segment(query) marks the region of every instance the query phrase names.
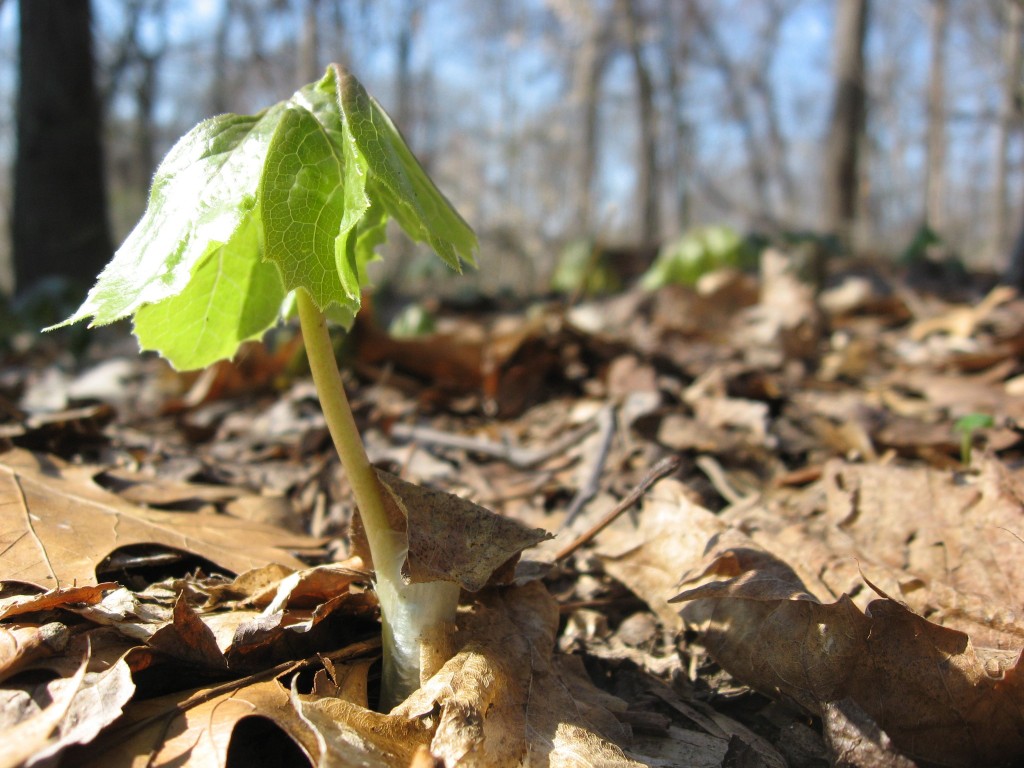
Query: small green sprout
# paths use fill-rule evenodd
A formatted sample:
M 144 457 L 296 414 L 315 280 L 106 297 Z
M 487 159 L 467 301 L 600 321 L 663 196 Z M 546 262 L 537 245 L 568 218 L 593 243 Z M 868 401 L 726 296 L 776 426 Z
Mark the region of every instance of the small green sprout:
M 385 224 L 392 217 L 412 239 L 428 244 L 452 270 L 474 264 L 477 238 L 420 166 L 386 113 L 357 80 L 338 65 L 330 65 L 323 78 L 257 115 L 221 115 L 202 122 L 177 142 L 157 170 L 145 214 L 100 276 L 80 308 L 60 326 L 91 318 L 90 327 L 131 317 L 142 349 L 155 350 L 180 370 L 197 369 L 234 356 L 242 342 L 260 338 L 285 315 L 297 310 L 313 376 L 328 427 L 353 491 L 374 563 L 376 589 L 381 605 L 385 651 L 382 702 L 387 708 L 419 686 L 419 644 L 439 623 L 454 620 L 460 586 L 446 581 L 406 584 L 402 575 L 409 539 L 390 525 L 379 480 L 366 455 L 342 382 L 328 330 L 328 319 L 349 325 L 360 308 L 361 291 L 367 284 L 366 267 L 385 238 Z
M 966 466 L 970 465 L 973 446 L 975 435 L 979 430 L 992 428 L 995 422 L 992 416 L 984 413 L 971 413 L 961 417 L 954 423 L 953 431 L 960 436 L 960 453 L 962 463 Z
M 748 268 L 757 263 L 757 253 L 750 243 L 731 228 L 723 226 L 711 226 L 693 229 L 677 239 L 667 243 L 662 247 L 650 269 L 641 277 L 640 284 L 645 290 L 654 290 L 667 285 L 678 285 L 693 286 L 704 275 L 715 270 L 729 267 L 740 269 Z

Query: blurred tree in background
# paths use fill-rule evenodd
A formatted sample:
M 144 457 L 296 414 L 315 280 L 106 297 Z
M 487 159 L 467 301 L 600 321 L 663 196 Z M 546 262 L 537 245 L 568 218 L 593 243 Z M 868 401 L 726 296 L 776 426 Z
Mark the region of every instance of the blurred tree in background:
M 95 87 L 90 0 L 21 0 L 19 7 L 19 80 L 17 104 L 17 154 L 15 162 L 12 236 L 16 284 L 26 287 L 44 278 L 61 275 L 89 283 L 110 257 L 111 241 L 107 218 L 100 107 Z
M 47 112 L 19 103 L 22 141 L 15 142 L 14 110 L 0 112 L 0 201 L 11 236 L 0 239 L 0 291 L 4 256 L 35 228 L 58 262 L 31 259 L 33 269 L 83 270 L 88 248 L 109 248 L 99 227 L 105 177 L 114 241 L 122 238 L 143 210 L 154 165 L 174 140 L 200 119 L 221 111 L 251 112 L 284 97 L 336 60 L 348 67 L 380 98 L 438 182 L 479 232 L 490 268 L 475 277 L 482 288 L 532 291 L 545 288 L 563 246 L 581 238 L 618 246 L 651 246 L 703 225 L 722 224 L 761 234 L 846 232 L 855 251 L 897 255 L 927 223 L 942 243 L 942 251 L 977 267 L 1007 270 L 1018 238 L 1024 275 L 1024 239 L 1016 236 L 1024 215 L 1024 136 L 1021 103 L 1022 0 L 924 0 L 870 4 L 865 0 L 310 0 L 92 0 L 95 71 L 103 124 L 104 175 L 79 126 L 100 124 L 90 108 L 89 64 L 71 62 L 90 26 L 86 0 L 28 0 L 20 4 L 0 1 L 0 96 L 15 105 L 20 68 L 23 98 L 44 100 Z M 406 245 L 409 259 L 388 263 L 380 279 L 432 280 L 433 263 Z M 40 120 L 49 119 L 63 89 L 82 101 L 58 127 L 77 136 L 44 141 Z M 48 170 L 31 171 L 14 155 L 33 148 Z M 44 23 L 79 32 L 78 42 L 62 41 Z M 42 38 L 14 50 L 19 29 Z M 11 208 L 15 178 L 30 190 Z M 48 194 L 37 187 L 47 178 L 60 180 L 59 189 Z

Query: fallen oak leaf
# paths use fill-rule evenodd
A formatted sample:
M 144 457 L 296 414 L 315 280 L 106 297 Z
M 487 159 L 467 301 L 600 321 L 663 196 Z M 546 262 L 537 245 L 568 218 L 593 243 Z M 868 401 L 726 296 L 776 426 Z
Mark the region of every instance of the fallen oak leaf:
M 83 585 L 96 584 L 96 568 L 116 549 L 137 544 L 153 544 L 177 551 L 194 554 L 237 574 L 272 561 L 298 569 L 305 565 L 288 550 L 314 551 L 317 541 L 272 527 L 239 520 L 225 515 L 198 515 L 156 511 L 133 505 L 94 484 L 89 469 L 71 466 L 56 458 L 17 449 L 4 453 L 0 462 L 0 548 L 5 555 L 0 565 L 0 580 L 34 584 L 46 589 L 71 584 Z
M 522 587 L 496 587 L 481 591 L 473 605 L 462 610 L 454 655 L 414 693 L 388 715 L 370 710 L 347 698 L 292 692 L 293 704 L 318 734 L 322 750 L 321 766 L 373 765 L 385 768 L 407 768 L 416 755 L 429 755 L 438 765 L 492 768 L 508 766 L 573 766 L 598 765 L 610 768 L 639 768 L 643 764 L 627 757 L 618 743 L 628 741 L 631 731 L 614 716 L 612 701 L 622 710 L 626 704 L 595 688 L 579 665 L 567 664 L 553 654 L 559 620 L 558 607 L 542 585 L 533 581 Z
M 315 735 L 310 727 L 297 713 L 290 702 L 288 689 L 275 679 L 234 681 L 230 686 L 188 691 L 130 705 L 122 721 L 76 757 L 76 766 L 101 768 L 133 765 L 144 755 L 148 766 L 196 765 L 201 766 L 227 765 L 227 756 L 236 729 L 246 718 L 258 718 L 269 722 L 260 725 L 279 728 L 313 764 L 317 764 L 319 755 Z M 208 695 L 211 690 L 217 695 Z
M 689 602 L 683 610 L 684 618 L 701 627 L 705 645 L 719 664 L 736 678 L 769 695 L 794 702 L 813 713 L 823 715 L 828 703 L 851 699 L 908 757 L 944 766 L 983 766 L 1018 760 L 1024 755 L 1024 677 L 1021 673 L 1019 649 L 1013 661 L 974 648 L 966 634 L 930 623 L 882 593 L 861 612 L 845 594 L 833 604 L 820 604 L 784 562 L 764 551 L 736 547 L 717 552 L 702 573 L 689 581 L 701 584 L 678 595 L 671 602 Z
M 123 708 L 136 692 L 130 669 L 123 656 L 112 665 L 98 672 L 89 672 L 91 654 L 86 652 L 73 676 L 52 681 L 26 694 L 24 717 L 13 723 L 5 723 L 5 742 L 8 746 L 0 759 L 0 766 L 8 768 L 28 762 L 37 763 L 54 757 L 71 745 L 88 744 L 105 728 L 121 716 Z M 4 715 L 14 714 L 11 708 L 4 708 Z
M 180 593 L 174 605 L 172 621 L 155 631 L 148 641 L 149 646 L 200 669 L 220 671 L 226 670 L 228 665 L 226 657 L 219 647 L 214 633 L 203 621 L 198 614 L 189 604 L 187 590 Z
M 340 697 L 301 695 L 292 687 L 292 704 L 316 736 L 321 750 L 320 766 L 327 768 L 345 768 L 352 765 L 368 765 L 383 768 L 407 768 L 417 752 L 429 744 L 430 734 L 429 723 L 422 719 L 410 718 L 397 714 L 384 714 L 373 711 Z

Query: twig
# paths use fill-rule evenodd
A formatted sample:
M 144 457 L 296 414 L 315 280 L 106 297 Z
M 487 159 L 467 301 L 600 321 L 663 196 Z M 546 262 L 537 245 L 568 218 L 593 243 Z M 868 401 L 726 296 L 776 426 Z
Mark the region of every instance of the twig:
M 613 407 L 609 405 L 601 409 L 597 415 L 595 421 L 601 427 L 600 440 L 597 453 L 591 465 L 585 482 L 578 490 L 571 502 L 561 527 L 563 530 L 572 524 L 587 503 L 596 495 L 600 488 L 600 478 L 606 463 L 611 443 L 615 433 L 616 425 L 615 412 Z
M 596 524 L 558 552 L 555 556 L 555 562 L 560 561 L 566 558 L 591 540 L 634 504 L 659 480 L 677 470 L 681 463 L 681 458 L 674 455 L 664 458 L 652 467 L 636 487 Z
M 503 460 L 518 469 L 529 469 L 568 450 L 597 427 L 596 421 L 592 419 L 576 430 L 565 435 L 543 448 L 524 448 L 507 443 L 449 433 L 429 427 L 403 424 L 394 424 L 390 430 L 390 435 L 395 439 L 449 448 L 459 449 Z
M 746 496 L 733 486 L 720 463 L 711 456 L 703 455 L 696 460 L 696 465 L 703 471 L 719 494 L 731 505 L 740 504 Z

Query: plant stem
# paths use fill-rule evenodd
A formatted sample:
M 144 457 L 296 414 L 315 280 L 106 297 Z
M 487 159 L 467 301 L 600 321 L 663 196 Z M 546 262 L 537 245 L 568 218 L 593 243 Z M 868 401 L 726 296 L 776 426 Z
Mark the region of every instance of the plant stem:
M 422 641 L 436 640 L 439 627 L 454 620 L 459 596 L 459 585 L 448 582 L 406 584 L 401 573 L 408 553 L 407 536 L 391 527 L 384 507 L 381 485 L 369 461 L 351 410 L 336 361 L 325 316 L 305 291 L 298 288 L 297 299 L 301 327 L 313 378 L 326 422 L 343 468 L 348 476 L 366 535 L 375 572 L 375 588 L 381 608 L 383 644 L 383 669 L 380 700 L 382 709 L 388 711 L 417 689 L 420 683 Z
M 376 564 L 391 562 L 400 557 L 404 559 L 403 549 L 388 521 L 377 476 L 369 461 L 351 410 L 338 367 L 325 316 L 304 289 L 296 289 L 300 322 L 311 371 L 325 420 L 343 468 L 347 474 L 369 544 L 371 556 Z

